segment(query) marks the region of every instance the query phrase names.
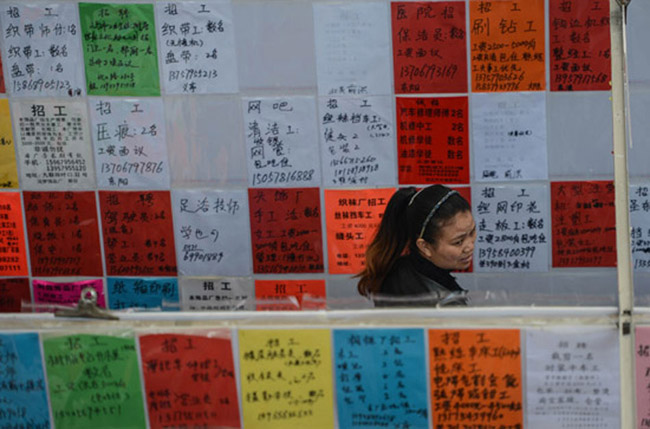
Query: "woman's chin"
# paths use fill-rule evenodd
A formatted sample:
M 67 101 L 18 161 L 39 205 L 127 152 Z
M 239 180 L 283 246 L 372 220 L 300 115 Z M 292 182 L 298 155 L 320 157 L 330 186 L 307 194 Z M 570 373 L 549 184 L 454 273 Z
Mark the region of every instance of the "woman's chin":
M 468 258 L 470 259 L 459 261 L 459 267 L 456 269 L 460 270 L 464 270 L 467 269 L 471 266 L 472 260 L 472 258 Z

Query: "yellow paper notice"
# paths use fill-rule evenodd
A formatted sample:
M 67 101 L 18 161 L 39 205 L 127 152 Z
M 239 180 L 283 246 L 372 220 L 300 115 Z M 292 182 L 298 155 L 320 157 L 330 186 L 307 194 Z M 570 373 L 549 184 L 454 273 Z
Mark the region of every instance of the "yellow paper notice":
M 240 364 L 242 404 L 244 424 L 246 428 L 334 428 L 333 412 L 331 343 L 329 330 L 239 330 Z
M 8 99 L 0 99 L 0 188 L 18 188 L 18 181 L 14 142 L 12 133 L 10 112 Z

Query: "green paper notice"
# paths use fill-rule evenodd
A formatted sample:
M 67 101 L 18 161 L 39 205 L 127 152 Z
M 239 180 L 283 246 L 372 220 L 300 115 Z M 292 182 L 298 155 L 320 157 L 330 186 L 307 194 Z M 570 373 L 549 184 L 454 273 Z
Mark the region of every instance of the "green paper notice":
M 135 96 L 160 96 L 160 89 L 153 4 L 123 4 L 79 3 L 87 89 L 88 95 Z
M 47 338 L 43 342 L 44 352 L 53 417 L 57 428 L 146 428 L 139 369 L 134 339 L 101 335 L 75 335 Z

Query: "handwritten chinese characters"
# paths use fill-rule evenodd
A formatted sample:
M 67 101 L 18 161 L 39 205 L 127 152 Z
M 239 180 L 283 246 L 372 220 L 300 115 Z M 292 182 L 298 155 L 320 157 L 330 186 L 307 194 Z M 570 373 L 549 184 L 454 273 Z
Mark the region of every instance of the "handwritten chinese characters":
M 608 181 L 592 181 L 588 182 L 551 182 L 552 233 L 553 237 L 553 267 L 612 267 L 616 265 L 614 189 L 613 183 Z
M 106 308 L 105 296 L 103 290 L 103 282 L 101 279 L 97 280 L 88 280 L 73 282 L 52 282 L 33 279 L 33 288 L 34 302 L 37 304 L 44 304 L 46 307 L 40 307 L 46 309 L 48 304 L 61 305 L 73 307 L 78 303 L 83 289 L 89 287 L 93 288 L 97 293 L 97 305 L 102 308 Z
M 434 429 L 450 429 L 462 427 L 511 428 L 523 427 L 521 360 L 520 334 L 519 330 L 429 330 L 429 343 L 431 403 Z
M 232 10 L 230 2 L 206 2 L 157 2 L 156 7 L 159 20 L 157 24 L 160 38 L 164 89 L 169 94 L 216 93 L 235 93 L 238 89 L 234 34 L 232 18 Z
M 250 221 L 252 238 L 253 266 L 255 273 L 291 273 L 324 272 L 323 258 L 320 199 L 318 188 L 256 189 L 250 188 L 249 193 Z
M 162 311 L 179 309 L 179 303 L 178 282 L 176 278 L 162 278 L 158 279 L 146 278 L 141 278 L 109 277 L 107 280 L 107 289 L 110 308 L 118 310 L 127 309 L 154 309 Z
M 472 91 L 477 92 L 538 91 L 545 90 L 545 57 L 544 0 L 515 0 L 491 1 L 478 0 L 469 2 L 470 12 L 470 34 L 472 81 Z
M 79 3 L 80 16 L 87 88 L 90 95 L 130 96 L 158 96 L 160 93 L 154 12 L 152 4 L 137 4 Z
M 24 191 L 25 211 L 29 241 L 32 276 L 99 276 L 103 275 L 95 193 L 90 191 L 84 192 L 32 192 Z
M 56 427 L 81 428 L 107 428 L 124 427 L 125 421 L 134 427 L 145 427 L 145 417 L 135 342 L 133 338 L 102 335 L 77 334 L 64 336 L 54 336 L 43 339 L 43 345 L 52 412 Z
M 170 181 L 169 166 L 165 136 L 165 126 L 162 100 L 158 98 L 138 99 L 107 99 L 93 98 L 90 103 L 96 167 L 98 175 L 98 187 L 103 188 L 128 188 L 155 189 L 168 188 Z
M 541 92 L 531 92 L 527 93 L 507 93 L 475 94 L 472 99 L 472 123 L 474 162 L 474 176 L 477 181 L 546 180 L 548 176 L 546 134 L 546 109 L 545 94 Z
M 527 427 L 535 429 L 555 428 L 560 429 L 600 429 L 619 427 L 620 423 L 619 368 L 619 352 L 617 331 L 611 327 L 588 329 L 575 328 L 569 333 L 564 325 L 560 328 L 541 330 L 528 329 L 526 334 L 527 410 Z
M 150 427 L 156 429 L 175 427 L 240 427 L 239 410 L 233 357 L 230 338 L 211 337 L 216 333 L 212 333 L 208 336 L 177 334 L 158 334 L 144 335 L 139 338 L 146 395 L 148 407 Z
M 320 98 L 321 128 L 321 150 L 323 161 L 323 180 L 326 186 L 394 185 L 396 181 L 395 174 L 394 127 L 390 97 L 370 97 L 361 99 L 345 97 Z
M 259 311 L 269 310 L 274 311 L 288 311 L 306 309 L 325 309 L 326 289 L 325 280 L 255 280 L 255 288 L 256 310 Z
M 353 329 L 353 330 L 334 330 L 335 372 L 339 426 L 347 428 L 364 427 L 375 427 L 416 428 L 429 426 L 427 406 L 428 397 L 426 378 L 421 376 L 425 371 L 425 351 L 423 329 Z
M 251 278 L 234 277 L 232 278 L 200 278 L 180 277 L 181 306 L 183 311 L 224 311 L 247 310 L 254 310 L 253 300 L 254 296 L 253 286 L 253 282 Z
M 25 333 L 23 334 L 0 334 L 0 425 L 5 428 L 24 428 L 45 429 L 51 427 L 46 391 L 46 387 L 38 334 L 34 333 Z
M 8 71 L 7 81 L 10 93 L 15 96 L 78 96 L 85 95 L 83 79 L 83 68 L 79 66 L 81 62 L 81 41 L 79 29 L 77 5 L 73 3 L 50 3 L 43 5 L 13 3 L 3 5 L 1 16 L 4 49 L 3 53 Z
M 556 91 L 587 90 L 610 90 L 611 68 L 610 28 L 609 23 L 610 13 L 608 0 L 551 0 L 549 4 L 550 42 L 550 68 L 551 90 Z
M 95 174 L 92 162 L 92 151 L 88 129 L 87 107 L 85 102 L 62 102 L 50 100 L 42 100 L 37 102 L 20 101 L 12 103 L 15 114 L 14 119 L 20 163 L 21 181 L 23 188 L 32 189 L 91 188 L 95 187 Z
M 169 192 L 165 191 L 137 192 L 139 191 L 121 192 L 99 191 L 107 275 L 112 276 L 176 276 L 177 272 L 173 233 L 171 205 Z
M 392 2 L 392 29 L 395 85 L 395 92 L 400 94 L 411 93 L 460 93 L 467 92 L 467 70 L 465 12 L 465 3 L 460 1 L 443 1 L 441 2 Z
M 245 427 L 262 427 L 272 429 L 282 429 L 290 427 L 309 427 L 330 428 L 334 426 L 332 400 L 332 380 L 330 334 L 330 330 L 293 330 L 239 330 L 239 344 L 242 409 Z
M 213 276 L 226 276 L 247 275 L 251 274 L 251 251 L 249 235 L 248 210 L 248 196 L 245 190 L 178 190 L 173 191 L 173 200 L 176 250 L 179 263 L 179 271 L 180 275 Z
M 449 183 L 462 184 L 469 183 L 468 97 L 426 98 L 414 98 L 398 97 L 396 101 L 397 117 L 397 139 L 399 184 L 416 184 Z
M 365 251 L 375 233 L 387 204 L 395 190 L 394 188 L 384 188 L 382 189 L 343 190 L 325 190 L 328 259 L 330 274 L 354 274 L 361 271 L 365 262 Z
M 650 327 L 637 325 L 635 330 L 636 352 L 636 399 L 637 421 L 637 428 L 641 429 L 650 427 Z
M 549 225 L 548 188 L 543 185 L 529 185 L 524 187 L 506 186 L 493 187 L 487 186 L 475 188 L 474 206 L 473 210 L 477 227 L 476 252 L 478 256 L 476 261 L 477 271 L 496 271 L 505 272 L 528 271 L 548 271 L 549 263 Z
M 0 207 L 0 276 L 24 276 L 28 275 L 28 271 L 22 211 L 21 197 L 19 192 L 4 192 L 1 194 Z
M 248 164 L 249 185 L 253 187 L 286 187 L 319 186 L 321 177 L 318 159 L 314 154 L 319 151 L 316 121 L 316 107 L 313 98 L 309 97 L 243 99 L 246 145 Z
M 650 186 L 647 184 L 630 185 L 629 201 L 629 206 L 631 229 L 631 249 L 634 269 L 641 271 L 650 271 Z
M 389 95 L 391 91 L 390 57 L 386 47 L 389 46 L 388 9 L 386 2 L 369 2 L 365 3 L 314 3 L 313 8 L 317 74 L 319 95 L 346 96 Z
M 19 188 L 14 140 L 12 130 L 9 104 L 9 100 L 5 99 L 0 99 L 0 188 Z

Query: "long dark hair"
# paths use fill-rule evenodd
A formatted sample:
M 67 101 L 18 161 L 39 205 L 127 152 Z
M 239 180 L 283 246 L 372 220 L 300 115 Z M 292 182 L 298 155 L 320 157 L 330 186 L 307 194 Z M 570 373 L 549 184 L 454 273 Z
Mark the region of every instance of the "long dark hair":
M 359 293 L 366 296 L 379 291 L 382 282 L 388 274 L 396 261 L 407 249 L 411 252 L 417 252 L 416 243 L 417 239 L 422 238 L 433 245 L 438 238 L 441 227 L 458 213 L 471 210 L 469 203 L 461 196 L 444 185 L 433 185 L 422 189 L 418 192 L 414 186 L 400 189 L 390 198 L 377 231 L 366 251 L 366 261 L 364 270 L 357 275 L 360 279 L 358 283 L 358 289 Z

